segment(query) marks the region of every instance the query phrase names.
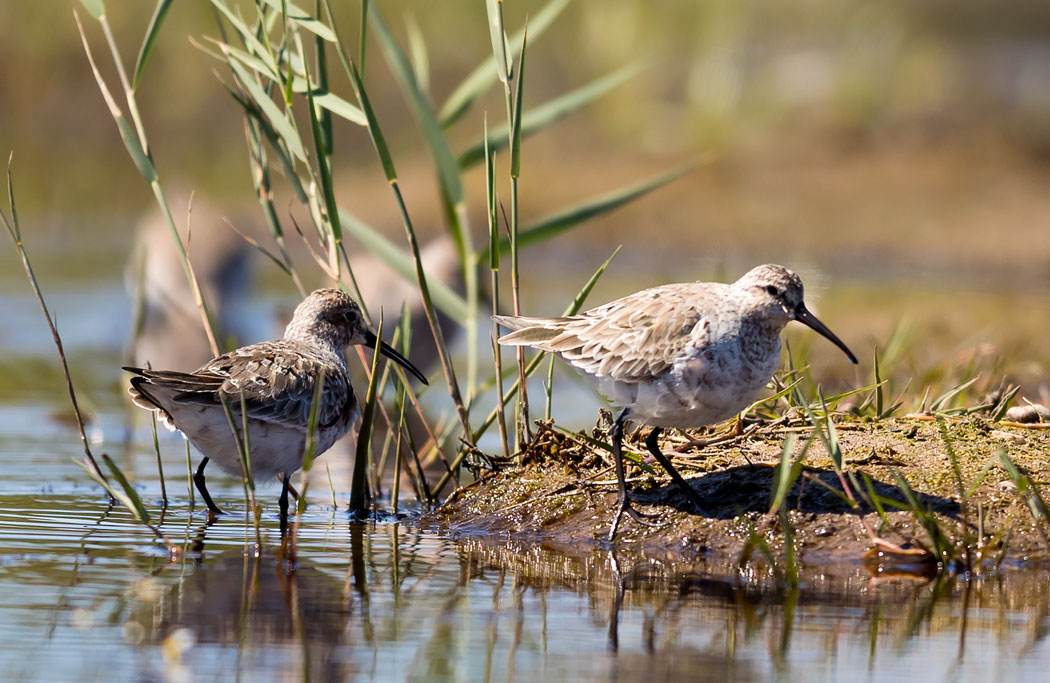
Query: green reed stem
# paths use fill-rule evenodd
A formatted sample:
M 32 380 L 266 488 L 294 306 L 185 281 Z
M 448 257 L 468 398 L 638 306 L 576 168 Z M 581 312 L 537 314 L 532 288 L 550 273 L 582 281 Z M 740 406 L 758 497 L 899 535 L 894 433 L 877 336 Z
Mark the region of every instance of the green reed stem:
M 195 508 L 195 489 L 193 481 L 193 471 L 189 440 L 184 437 L 186 466 L 187 470 L 187 480 L 189 499 L 189 506 L 191 511 Z
M 395 514 L 398 512 L 400 487 L 400 481 L 402 462 L 402 437 L 404 428 L 405 406 L 405 402 L 402 396 L 399 401 L 399 416 L 395 450 L 394 469 L 391 496 L 392 509 Z
M 485 158 L 487 220 L 489 235 L 488 257 L 490 273 L 491 302 L 493 314 L 499 314 L 499 272 L 500 268 L 499 233 L 499 226 L 495 185 L 494 157 L 489 148 L 488 124 L 486 114 L 483 127 Z M 491 341 L 493 352 L 497 404 L 496 411 L 501 449 L 504 459 L 509 458 L 509 448 L 503 389 L 502 351 L 496 340 L 499 333 L 498 325 L 493 320 L 493 330 Z
M 355 93 L 368 121 L 368 128 L 374 146 L 394 195 L 415 263 L 417 281 L 425 314 L 438 350 L 447 385 L 457 410 L 465 438 L 472 434 L 467 407 L 462 397 L 456 375 L 440 324 L 436 316 L 421 258 L 418 241 L 401 192 L 394 163 L 356 66 L 347 57 L 344 50 L 340 49 L 339 53 L 350 76 Z
M 242 485 L 244 491 L 246 506 L 246 518 L 252 519 L 256 537 L 256 544 L 261 548 L 261 534 L 259 526 L 259 511 L 256 503 L 254 482 L 251 472 L 250 455 L 246 447 L 247 435 L 246 422 L 244 430 L 245 440 L 242 439 L 235 421 L 226 394 L 219 390 L 218 395 L 239 456 L 238 461 L 240 466 Z M 244 402 L 243 390 L 240 394 L 242 416 L 246 413 Z
M 361 420 L 361 425 L 357 440 L 356 449 L 351 485 L 351 495 L 349 505 L 350 513 L 361 514 L 367 513 L 368 508 L 368 498 L 366 492 L 366 471 L 372 431 L 373 418 L 377 399 L 377 388 L 379 381 L 378 364 L 383 328 L 383 319 L 381 314 L 376 333 L 377 341 L 374 351 L 369 376 L 369 382 Z
M 156 412 L 151 411 L 151 426 L 153 443 L 155 452 L 158 472 L 162 494 L 162 508 L 167 508 L 168 504 L 168 499 L 159 443 L 157 428 Z
M 288 539 L 288 548 L 290 557 L 294 558 L 301 521 L 307 506 L 307 495 L 309 483 L 309 474 L 316 454 L 317 442 L 316 438 L 317 426 L 320 417 L 325 379 L 325 371 L 323 367 L 318 373 L 311 398 L 310 410 L 308 415 L 307 428 L 303 446 L 303 461 L 300 478 L 301 482 L 296 507 L 296 517 L 292 524 L 291 532 Z M 334 489 L 332 489 L 332 500 L 335 505 Z M 329 471 L 329 485 L 331 489 L 331 479 Z

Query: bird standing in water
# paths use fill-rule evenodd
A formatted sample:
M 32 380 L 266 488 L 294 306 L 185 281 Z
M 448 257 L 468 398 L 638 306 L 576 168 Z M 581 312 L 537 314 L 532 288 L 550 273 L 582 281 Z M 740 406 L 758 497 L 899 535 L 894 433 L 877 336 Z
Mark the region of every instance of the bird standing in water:
M 192 373 L 125 367 L 133 376 L 129 388 L 134 404 L 157 413 L 158 419 L 171 430 L 179 429 L 204 456 L 192 479 L 211 513 L 221 513 L 205 487 L 204 467 L 214 458 L 226 472 L 241 473 L 240 453 L 224 409 L 223 398 L 228 406 L 239 434 L 242 423 L 242 396 L 247 416 L 247 438 L 253 478 L 258 481 L 270 479 L 279 474 L 283 477 L 280 505 L 282 523 L 286 519 L 290 474 L 302 467 L 311 405 L 318 378 L 324 375 L 315 433 L 317 456 L 323 453 L 350 430 L 360 417 L 360 406 L 354 393 L 344 353 L 346 346 L 360 344 L 373 348 L 402 365 L 425 385 L 427 379 L 414 365 L 367 328 L 357 302 L 338 289 L 318 289 L 298 305 L 281 339 L 249 345 L 219 356 Z
M 698 496 L 657 446 L 662 428 L 693 428 L 710 425 L 732 417 L 753 402 L 769 381 L 778 365 L 781 347 L 780 333 L 792 319 L 811 327 L 845 352 L 852 364 L 858 362 L 848 347 L 808 310 L 803 301 L 803 284 L 796 274 L 780 265 L 757 266 L 732 284 L 700 282 L 663 285 L 637 292 L 577 315 L 561 318 L 493 316 L 499 324 L 513 331 L 499 338 L 500 345 L 532 347 L 554 353 L 591 381 L 612 403 L 624 407 L 610 429 L 619 493 L 617 512 L 608 538 L 613 539 L 624 512 L 644 525 L 644 516 L 630 505 L 623 471 L 622 444 L 625 422 L 634 420 L 654 427 L 645 440 L 647 448 L 699 512 L 704 508 Z

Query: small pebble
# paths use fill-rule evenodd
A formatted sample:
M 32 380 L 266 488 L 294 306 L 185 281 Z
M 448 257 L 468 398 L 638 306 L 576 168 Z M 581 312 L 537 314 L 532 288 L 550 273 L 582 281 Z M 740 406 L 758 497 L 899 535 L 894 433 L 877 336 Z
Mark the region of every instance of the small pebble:
M 1008 480 L 1003 481 L 999 482 L 998 487 L 1001 492 L 1006 493 L 1017 493 L 1017 487 L 1012 481 Z
M 1006 411 L 1003 420 L 1021 423 L 1037 423 L 1043 421 L 1050 421 L 1050 410 L 1045 406 L 1038 404 L 1026 404 L 1012 407 Z
M 1021 435 L 1000 430 L 994 430 L 990 432 L 991 437 L 1002 441 L 1015 442 L 1023 442 L 1024 438 Z

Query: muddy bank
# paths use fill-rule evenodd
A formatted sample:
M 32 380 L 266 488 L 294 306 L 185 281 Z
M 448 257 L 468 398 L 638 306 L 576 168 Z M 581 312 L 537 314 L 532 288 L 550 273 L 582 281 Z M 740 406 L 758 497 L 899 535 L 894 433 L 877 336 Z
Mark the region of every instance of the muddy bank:
M 971 418 L 946 421 L 943 435 L 937 421 L 903 417 L 877 422 L 839 422 L 838 431 L 846 471 L 862 482 L 866 474 L 880 499 L 907 502 L 894 475 L 902 476 L 959 552 L 982 553 L 986 564 L 1029 560 L 1048 555 L 1047 530 L 1037 521 L 1001 463 L 1003 450 L 1041 490 L 1050 478 L 1050 431 Z M 686 500 L 648 455 L 640 439 L 646 432 L 633 433 L 627 446 L 645 465 L 627 462 L 632 501 L 640 511 L 655 515 L 660 528 L 647 528 L 625 518 L 617 539 L 619 550 L 686 561 L 702 558 L 738 559 L 755 531 L 777 556 L 784 556 L 785 532 L 775 515 L 769 515 L 776 469 L 787 434 L 796 435 L 795 452 L 799 454 L 812 430 L 801 420 L 776 425 L 751 427 L 747 433 L 717 444 L 700 446 L 679 435 L 664 439 L 661 447 L 705 502 L 705 514 L 694 514 Z M 523 465 L 504 468 L 460 489 L 442 508 L 424 518 L 424 523 L 463 536 L 500 536 L 565 550 L 602 547 L 616 509 L 616 488 L 610 453 L 589 446 L 585 438 L 541 427 L 525 456 Z M 930 532 L 913 511 L 885 507 L 886 522 L 865 503 L 853 510 L 842 496 L 842 487 L 826 448 L 814 437 L 805 459 L 805 468 L 787 496 L 794 546 L 803 564 L 831 564 L 858 560 L 874 546 L 866 527 L 885 540 L 913 548 L 933 548 Z M 947 452 L 955 451 L 958 475 Z M 589 436 L 605 438 L 598 427 Z

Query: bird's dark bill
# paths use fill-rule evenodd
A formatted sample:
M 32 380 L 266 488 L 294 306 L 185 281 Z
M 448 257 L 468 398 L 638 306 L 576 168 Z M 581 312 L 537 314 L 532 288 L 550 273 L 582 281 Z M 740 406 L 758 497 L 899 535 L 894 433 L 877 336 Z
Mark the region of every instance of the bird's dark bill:
M 428 385 L 428 381 L 421 371 L 406 358 L 396 350 L 385 342 L 378 340 L 373 333 L 367 332 L 366 345 L 372 348 L 376 347 L 378 341 L 380 352 L 385 356 L 395 361 L 407 370 L 425 385 Z
M 825 325 L 804 306 L 805 305 L 800 303 L 797 308 L 795 314 L 795 319 L 813 329 L 836 345 L 846 354 L 853 365 L 858 363 L 857 359 L 847 346 Z

